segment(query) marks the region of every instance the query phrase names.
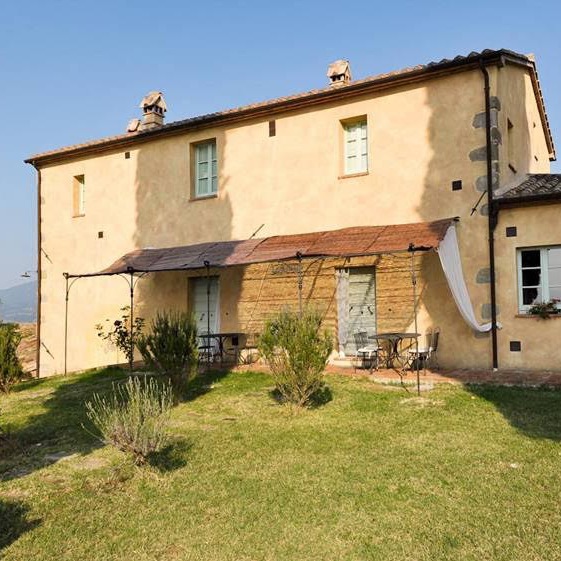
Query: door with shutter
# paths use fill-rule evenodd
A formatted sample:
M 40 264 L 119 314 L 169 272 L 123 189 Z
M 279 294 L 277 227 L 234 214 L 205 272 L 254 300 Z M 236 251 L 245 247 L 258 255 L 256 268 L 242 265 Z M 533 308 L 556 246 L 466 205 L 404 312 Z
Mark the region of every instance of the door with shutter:
M 209 298 L 207 303 L 207 277 L 192 278 L 193 286 L 192 295 L 193 311 L 197 326 L 197 332 L 200 334 L 208 332 L 210 326 L 210 333 L 216 333 L 219 328 L 219 281 L 218 277 L 211 277 L 208 279 L 210 291 Z
M 360 331 L 364 331 L 371 335 L 376 333 L 376 311 L 375 270 L 373 267 L 349 268 L 348 297 L 348 325 L 347 342 L 345 346 L 345 353 L 347 356 L 356 354 L 356 347 L 354 338 L 354 334 Z

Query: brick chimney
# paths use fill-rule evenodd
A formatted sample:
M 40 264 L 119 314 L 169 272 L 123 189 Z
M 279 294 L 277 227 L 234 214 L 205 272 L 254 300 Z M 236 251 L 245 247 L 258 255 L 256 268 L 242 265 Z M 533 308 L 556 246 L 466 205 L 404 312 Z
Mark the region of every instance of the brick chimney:
M 327 75 L 330 82 L 330 86 L 337 87 L 351 83 L 351 74 L 350 65 L 349 61 L 345 60 L 337 60 L 330 64 L 328 68 Z
M 148 93 L 141 101 L 140 106 L 143 111 L 143 117 L 139 129 L 142 130 L 147 130 L 160 127 L 164 124 L 164 114 L 167 110 L 167 108 L 162 92 L 153 91 Z

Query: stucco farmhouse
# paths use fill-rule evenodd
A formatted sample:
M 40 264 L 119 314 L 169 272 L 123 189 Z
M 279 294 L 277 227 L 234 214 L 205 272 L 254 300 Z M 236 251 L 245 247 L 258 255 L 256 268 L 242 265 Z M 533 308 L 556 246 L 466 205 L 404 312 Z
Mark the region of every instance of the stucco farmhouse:
M 163 308 L 193 311 L 201 331 L 230 334 L 240 348 L 261 329 L 266 318 L 284 306 L 314 305 L 337 340 L 332 361 L 345 361 L 356 352 L 357 333 L 407 332 L 440 329 L 439 364 L 449 368 L 559 369 L 561 316 L 556 314 L 561 296 L 561 177 L 549 173 L 555 153 L 534 58 L 506 50 L 484 51 L 353 81 L 348 60 L 329 65 L 327 86 L 321 89 L 166 124 L 167 107 L 161 92 L 151 92 L 142 101 L 143 118 L 130 121 L 124 134 L 34 155 L 25 161 L 37 168 L 39 252 L 38 328 L 39 332 L 38 373 L 45 376 L 125 361 L 96 336 L 95 325 L 107 318 L 115 318 L 133 295 L 134 313 L 148 319 Z M 546 309 L 547 321 L 532 313 L 537 304 Z

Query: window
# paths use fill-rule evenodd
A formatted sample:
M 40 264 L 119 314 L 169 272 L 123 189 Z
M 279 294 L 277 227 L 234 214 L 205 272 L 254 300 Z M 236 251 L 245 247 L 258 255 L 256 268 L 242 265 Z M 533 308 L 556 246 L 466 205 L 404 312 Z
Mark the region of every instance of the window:
M 343 124 L 344 132 L 344 173 L 347 175 L 360 173 L 364 173 L 368 171 L 368 150 L 367 127 L 367 122 L 365 118 L 364 120 Z
M 85 215 L 85 175 L 79 175 L 74 177 L 73 186 L 73 213 L 74 217 L 79 217 Z
M 556 299 L 560 300 L 556 307 L 561 308 L 561 246 L 557 247 L 533 248 L 518 251 L 518 267 L 519 301 L 521 311 L 525 311 L 535 303 L 547 302 Z
M 215 195 L 218 189 L 217 176 L 217 161 L 216 140 L 213 140 L 195 145 L 194 152 L 195 170 L 194 168 L 195 186 L 194 192 L 195 198 Z

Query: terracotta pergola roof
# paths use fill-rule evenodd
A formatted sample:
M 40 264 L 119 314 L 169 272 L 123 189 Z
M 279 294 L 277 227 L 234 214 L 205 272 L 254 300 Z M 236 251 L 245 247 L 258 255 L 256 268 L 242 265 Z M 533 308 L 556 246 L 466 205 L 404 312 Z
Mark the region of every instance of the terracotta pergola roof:
M 473 51 L 466 56 L 457 56 L 452 59 L 444 59 L 352 81 L 337 87 L 327 87 L 207 114 L 169 123 L 157 128 L 141 131 L 135 131 L 90 141 L 32 155 L 24 161 L 37 166 L 82 155 L 113 149 L 129 147 L 134 144 L 165 136 L 169 136 L 209 126 L 245 120 L 252 118 L 267 116 L 285 111 L 328 102 L 337 99 L 343 99 L 408 83 L 425 80 L 439 75 L 478 67 L 481 63 L 502 65 L 508 63 L 529 67 L 543 128 L 551 157 L 555 157 L 555 150 L 535 64 L 532 58 L 507 49 L 495 50 L 486 49 L 480 52 Z
M 518 206 L 531 203 L 554 201 L 561 201 L 561 174 L 528 174 L 525 180 L 516 186 L 512 187 L 496 197 L 496 200 L 499 206 Z
M 300 258 L 327 257 L 350 257 L 403 252 L 415 247 L 419 252 L 437 248 L 450 226 L 457 219 L 451 218 L 437 221 L 398 225 L 353 227 L 336 230 L 292 235 L 282 235 L 258 239 L 212 242 L 168 248 L 134 250 L 117 259 L 112 265 L 102 271 L 82 274 L 65 274 L 69 278 L 170 271 L 182 271 L 200 269 L 207 267 L 219 268 L 223 267 L 238 266 Z

